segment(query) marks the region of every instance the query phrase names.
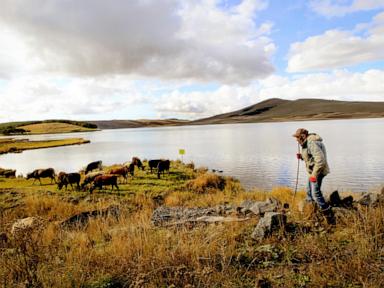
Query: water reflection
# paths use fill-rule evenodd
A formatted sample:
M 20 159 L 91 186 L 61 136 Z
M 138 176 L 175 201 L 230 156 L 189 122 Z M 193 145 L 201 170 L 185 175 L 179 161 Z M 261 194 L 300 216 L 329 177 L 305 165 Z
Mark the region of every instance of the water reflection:
M 324 190 L 329 191 L 336 189 L 342 190 L 364 191 L 384 183 L 384 154 L 382 153 L 384 145 L 384 119 L 366 119 L 361 120 L 310 121 L 304 122 L 269 123 L 219 125 L 152 128 L 108 130 L 93 132 L 76 133 L 75 137 L 82 137 L 91 140 L 91 144 L 26 151 L 20 154 L 9 154 L 0 156 L 0 167 L 17 169 L 17 173 L 25 174 L 37 168 L 52 167 L 58 171 L 77 171 L 93 160 L 101 160 L 107 165 L 129 161 L 133 155 L 146 159 L 157 158 L 179 159 L 178 149 L 182 148 L 186 149 L 185 162 L 193 161 L 199 166 L 206 166 L 212 169 L 223 170 L 224 174 L 235 176 L 248 188 L 255 187 L 266 189 L 279 185 L 294 187 L 296 177 L 297 161 L 295 155 L 297 151 L 297 144 L 292 135 L 297 128 L 304 127 L 311 132 L 316 132 L 323 138 L 327 149 L 331 173 L 324 181 Z M 74 137 L 73 133 L 59 135 L 42 135 L 30 136 L 32 140 Z M 307 176 L 305 172 L 304 163 L 300 163 L 299 189 L 304 188 Z

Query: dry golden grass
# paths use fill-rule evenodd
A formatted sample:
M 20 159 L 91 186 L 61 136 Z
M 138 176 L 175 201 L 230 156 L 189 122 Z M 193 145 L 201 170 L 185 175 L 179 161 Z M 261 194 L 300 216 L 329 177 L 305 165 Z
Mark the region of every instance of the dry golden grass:
M 384 287 L 384 207 L 360 209 L 343 217 L 332 230 L 320 219 L 319 225 L 298 210 L 298 205 L 304 198 L 304 191 L 299 191 L 294 199 L 292 189 L 278 187 L 269 192 L 259 191 L 244 191 L 239 183 L 226 177 L 224 189 L 214 188 L 206 183 L 219 183 L 217 175 L 197 173 L 185 168 L 180 162 L 172 162 L 170 174 L 159 181 L 155 175 L 139 171 L 136 180 L 131 179 L 127 185 L 121 185 L 121 194 L 110 193 L 106 190 L 99 191 L 90 196 L 85 192 L 58 192 L 53 185 L 31 185 L 22 179 L 4 180 L 12 182 L 15 188 L 3 188 L 11 185 L 0 186 L 0 200 L 8 201 L 11 197 L 18 198 L 19 207 L 0 209 L 1 232 L 5 232 L 9 237 L 8 242 L 0 242 L 0 285 L 4 287 L 97 287 L 257 287 L 259 279 L 263 279 L 274 287 Z M 151 216 L 155 206 L 152 198 L 156 194 L 163 195 L 165 205 L 193 207 L 200 206 L 212 206 L 225 203 L 238 204 L 245 199 L 264 200 L 270 195 L 290 204 L 291 209 L 287 212 L 288 222 L 295 223 L 289 232 L 280 231 L 262 241 L 253 240 L 250 235 L 257 223 L 257 217 L 245 222 L 161 228 L 152 225 Z M 93 218 L 83 229 L 60 229 L 56 223 L 80 212 L 104 208 L 117 203 L 122 209 L 119 217 Z M 37 216 L 47 219 L 47 229 L 26 235 L 22 240 L 13 238 L 9 234 L 10 226 L 18 217 Z M 192 186 L 198 191 L 185 189 L 191 176 L 197 181 Z M 157 182 L 161 189 L 149 192 L 148 187 L 152 187 Z M 77 196 L 81 201 L 74 203 L 69 200 Z M 209 193 L 201 193 L 202 189 L 208 186 Z
M 95 131 L 96 129 L 87 128 L 67 123 L 53 122 L 49 122 L 51 123 L 43 123 L 27 125 L 16 127 L 29 131 L 28 134 L 41 134 L 60 133 L 80 132 L 91 131 Z
M 187 184 L 187 188 L 191 191 L 197 193 L 207 193 L 211 191 L 222 190 L 225 188 L 225 179 L 222 177 L 213 173 L 203 173 L 194 179 L 190 180 Z
M 13 152 L 20 152 L 24 150 L 38 149 L 43 148 L 49 148 L 63 146 L 74 145 L 85 144 L 91 142 L 82 138 L 69 138 L 67 139 L 53 140 L 31 141 L 26 140 L 22 141 L 15 140 L 4 142 L 0 142 L 0 154 L 3 154 Z

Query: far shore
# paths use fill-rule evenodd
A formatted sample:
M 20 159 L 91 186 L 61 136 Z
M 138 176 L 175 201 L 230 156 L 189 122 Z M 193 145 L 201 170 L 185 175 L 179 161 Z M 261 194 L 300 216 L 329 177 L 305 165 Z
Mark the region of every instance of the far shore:
M 17 139 L 8 137 L 0 139 L 0 154 L 15 153 L 20 153 L 25 150 L 48 148 L 73 145 L 78 145 L 90 143 L 90 140 L 85 139 L 81 138 L 74 138 L 55 140 L 30 141 L 27 139 Z

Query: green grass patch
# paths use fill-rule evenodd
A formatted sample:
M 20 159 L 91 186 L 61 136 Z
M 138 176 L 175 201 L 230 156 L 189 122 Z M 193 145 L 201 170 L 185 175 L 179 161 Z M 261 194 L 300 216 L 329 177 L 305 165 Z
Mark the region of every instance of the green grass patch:
M 48 148 L 64 146 L 73 145 L 85 144 L 90 143 L 90 141 L 82 138 L 74 138 L 54 140 L 30 141 L 26 139 L 9 139 L 9 138 L 5 141 L 0 142 L 0 154 L 13 153 L 18 153 L 24 150 L 39 149 L 44 148 Z

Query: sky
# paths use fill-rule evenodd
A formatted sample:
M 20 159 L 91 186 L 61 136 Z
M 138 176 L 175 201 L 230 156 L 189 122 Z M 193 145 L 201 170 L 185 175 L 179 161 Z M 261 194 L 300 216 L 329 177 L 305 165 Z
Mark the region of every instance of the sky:
M 131 119 L 197 119 L 240 109 L 270 98 L 294 99 L 307 98 L 359 101 L 384 101 L 384 0 L 148 0 L 0 0 L 0 122 L 53 119 L 92 120 Z

